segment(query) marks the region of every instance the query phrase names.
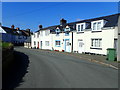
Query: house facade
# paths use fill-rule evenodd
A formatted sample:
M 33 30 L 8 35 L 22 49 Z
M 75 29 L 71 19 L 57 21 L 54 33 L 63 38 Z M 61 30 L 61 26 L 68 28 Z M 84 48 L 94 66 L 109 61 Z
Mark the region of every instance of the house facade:
M 53 50 L 69 52 L 84 53 L 94 54 L 98 54 L 107 55 L 107 49 L 110 48 L 115 48 L 118 52 L 118 17 L 120 14 L 114 14 L 112 15 L 95 18 L 78 21 L 77 22 L 67 23 L 67 21 L 63 19 L 60 20 L 60 25 L 51 26 L 46 28 L 39 27 L 41 28 L 31 36 L 32 38 L 31 40 L 32 44 L 32 48 L 36 47 L 36 48 Z
M 79 53 L 85 53 L 100 54 L 107 55 L 107 49 L 110 48 L 115 48 L 117 51 L 118 45 L 117 47 L 118 39 L 118 24 L 117 26 L 118 20 L 118 15 L 116 14 L 117 15 L 113 15 L 97 18 L 81 21 L 76 23 L 76 32 L 74 32 L 74 38 L 77 40 L 74 40 L 74 51 L 77 51 Z
M 14 44 L 15 45 L 24 45 L 25 40 L 30 37 L 31 34 L 30 29 L 22 30 L 19 29 L 21 28 L 16 28 L 16 30 L 14 25 L 12 25 L 11 28 L 3 26 L 0 27 L 1 31 L 0 33 L 2 34 L 2 39 L 0 39 L 4 42 L 10 42 Z

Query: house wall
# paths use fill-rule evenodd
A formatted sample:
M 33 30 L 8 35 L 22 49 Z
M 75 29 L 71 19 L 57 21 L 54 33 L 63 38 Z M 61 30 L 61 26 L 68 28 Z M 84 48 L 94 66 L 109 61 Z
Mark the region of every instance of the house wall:
M 117 29 L 112 29 L 114 28 L 110 29 L 102 30 L 102 32 L 96 32 L 88 31 L 84 31 L 84 33 L 81 33 L 77 34 L 77 32 L 74 32 L 74 50 L 72 51 L 78 51 L 78 39 L 82 39 L 84 44 L 84 47 L 83 52 L 87 52 L 99 54 L 103 54 L 106 55 L 107 54 L 107 50 L 105 49 L 110 48 L 114 48 L 114 38 L 117 38 L 116 31 L 117 33 Z M 102 50 L 100 49 L 91 49 L 91 39 L 94 38 L 101 38 L 102 40 L 102 47 L 101 45 Z
M 14 38 L 15 37 L 11 34 L 7 33 L 2 33 L 2 41 L 7 42 L 13 42 Z
M 14 39 L 15 43 L 24 43 L 25 41 L 28 37 L 26 39 L 26 36 L 22 35 L 15 35 L 15 41 Z
M 39 38 L 37 37 L 37 33 L 34 33 L 34 35 L 31 35 L 31 47 L 33 48 L 37 48 L 38 46 Z M 34 42 L 36 42 L 36 45 L 34 45 Z
M 72 33 L 70 31 L 69 36 L 65 36 L 65 33 L 59 33 L 59 35 L 53 34 L 52 33 L 53 39 L 53 49 L 56 50 L 62 51 L 63 50 L 67 52 L 71 52 L 72 44 Z M 65 48 L 66 45 L 65 40 L 69 40 L 69 43 L 71 43 L 71 45 L 69 45 L 69 50 L 66 50 L 66 46 Z M 60 46 L 56 46 L 55 41 L 60 41 Z
M 50 34 L 50 30 L 45 30 L 43 31 L 40 31 L 39 41 L 39 45 L 40 49 L 47 49 L 52 50 L 52 34 Z M 49 42 L 49 45 L 46 45 L 46 41 Z M 42 44 L 41 46 L 41 42 L 42 40 Z M 42 36 L 41 33 L 41 32 L 42 32 Z M 47 36 L 46 34 L 47 31 Z

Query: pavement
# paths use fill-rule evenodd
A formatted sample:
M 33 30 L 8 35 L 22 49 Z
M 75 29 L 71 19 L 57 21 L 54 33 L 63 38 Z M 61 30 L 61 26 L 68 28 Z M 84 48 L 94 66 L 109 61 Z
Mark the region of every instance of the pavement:
M 13 68 L 11 73 L 6 76 L 10 76 L 6 78 L 6 81 L 4 81 L 4 87 L 17 88 L 118 88 L 118 70 L 115 69 L 108 66 L 87 60 L 66 54 L 61 53 L 57 52 L 52 53 L 54 52 L 49 51 L 34 49 L 28 49 L 21 47 L 17 47 L 15 48 L 16 54 L 16 63 L 17 63 Z

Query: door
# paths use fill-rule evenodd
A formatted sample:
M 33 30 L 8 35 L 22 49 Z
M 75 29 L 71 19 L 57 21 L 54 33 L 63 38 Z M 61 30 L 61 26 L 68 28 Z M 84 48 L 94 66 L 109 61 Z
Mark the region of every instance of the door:
M 41 50 L 42 48 L 42 42 L 41 40 L 40 44 Z
M 65 50 L 66 52 L 70 52 L 70 45 L 69 40 L 65 40 Z
M 82 53 L 84 49 L 83 47 L 84 45 L 83 41 L 78 41 L 78 53 Z
M 37 48 L 39 49 L 39 41 L 38 44 Z

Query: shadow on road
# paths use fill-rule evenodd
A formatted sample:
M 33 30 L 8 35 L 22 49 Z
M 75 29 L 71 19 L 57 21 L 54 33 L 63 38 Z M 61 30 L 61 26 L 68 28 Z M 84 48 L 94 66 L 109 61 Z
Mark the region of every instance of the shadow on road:
M 5 89 L 11 89 L 15 88 L 20 85 L 20 83 L 24 82 L 23 77 L 24 77 L 26 73 L 28 73 L 27 69 L 29 65 L 29 57 L 23 53 L 15 51 L 14 54 L 15 56 L 14 63 L 10 69 L 9 69 L 7 73 L 3 73 L 2 88 Z

